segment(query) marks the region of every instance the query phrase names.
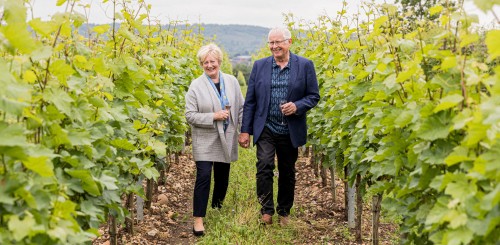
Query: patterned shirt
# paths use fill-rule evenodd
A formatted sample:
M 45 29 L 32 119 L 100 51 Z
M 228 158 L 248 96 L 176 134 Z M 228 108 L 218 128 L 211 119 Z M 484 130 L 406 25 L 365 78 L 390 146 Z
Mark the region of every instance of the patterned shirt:
M 288 86 L 290 75 L 290 67 L 291 59 L 288 63 L 283 69 L 278 65 L 273 56 L 272 63 L 272 69 L 271 92 L 270 101 L 268 114 L 265 126 L 273 132 L 278 134 L 285 135 L 289 134 L 288 126 L 286 119 L 281 111 L 280 106 L 280 101 L 286 100 L 288 92 Z

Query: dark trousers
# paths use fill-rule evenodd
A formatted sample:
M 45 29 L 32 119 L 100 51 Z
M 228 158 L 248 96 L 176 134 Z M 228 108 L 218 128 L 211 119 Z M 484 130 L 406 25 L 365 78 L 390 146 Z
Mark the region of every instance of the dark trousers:
M 228 163 L 204 161 L 196 161 L 196 166 L 197 170 L 193 201 L 193 216 L 198 217 L 205 217 L 208 203 L 210 189 L 212 168 L 213 166 L 214 178 L 214 185 L 211 208 L 220 208 L 226 195 L 228 185 L 230 168 L 230 164 Z
M 273 133 L 266 126 L 257 142 L 257 172 L 256 176 L 257 180 L 257 195 L 262 206 L 261 210 L 261 214 L 268 214 L 272 215 L 275 214 L 273 196 L 273 171 L 275 167 L 275 153 L 278 160 L 278 191 L 276 212 L 282 216 L 288 216 L 293 205 L 295 184 L 296 181 L 295 176 L 295 163 L 298 157 L 298 148 L 293 147 L 291 140 L 289 135 L 282 135 Z

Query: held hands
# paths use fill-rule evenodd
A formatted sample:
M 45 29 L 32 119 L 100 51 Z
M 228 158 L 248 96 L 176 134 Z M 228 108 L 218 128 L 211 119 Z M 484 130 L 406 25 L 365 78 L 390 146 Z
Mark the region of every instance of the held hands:
M 281 106 L 281 110 L 284 115 L 287 116 L 291 115 L 296 113 L 297 109 L 296 105 L 292 102 L 288 102 L 282 105 Z
M 239 145 L 244 148 L 248 148 L 250 144 L 250 138 L 248 133 L 240 133 L 238 143 L 239 141 Z
M 215 112 L 213 117 L 214 119 L 214 121 L 221 121 L 225 120 L 229 118 L 229 111 L 227 110 L 220 110 L 222 111 Z

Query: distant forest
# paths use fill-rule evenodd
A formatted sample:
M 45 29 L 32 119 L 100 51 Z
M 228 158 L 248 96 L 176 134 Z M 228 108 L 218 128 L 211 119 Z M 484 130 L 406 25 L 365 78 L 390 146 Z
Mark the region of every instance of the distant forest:
M 231 24 L 227 25 L 213 24 L 201 24 L 202 33 L 207 40 L 212 40 L 217 44 L 225 51 L 228 53 L 230 58 L 233 58 L 240 55 L 251 55 L 257 52 L 265 44 L 269 30 L 268 28 L 258 26 L 242 25 Z M 251 64 L 243 63 L 233 63 L 233 73 L 236 77 L 241 70 L 246 81 L 248 81 L 251 70 Z M 92 29 L 97 24 L 89 24 L 88 28 L 85 24 L 80 27 L 79 31 L 82 35 L 86 35 L 88 29 Z M 198 32 L 200 27 L 199 25 L 191 25 L 195 32 Z M 181 24 L 178 28 L 184 28 Z M 168 26 L 164 26 L 165 29 L 168 29 Z
M 202 34 L 209 40 L 211 39 L 227 52 L 231 58 L 240 55 L 250 55 L 258 51 L 265 43 L 269 29 L 264 27 L 256 26 L 231 24 L 227 25 L 213 24 L 201 24 L 202 30 Z M 87 25 L 82 25 L 79 30 L 80 34 L 87 35 Z M 198 31 L 199 25 L 192 25 L 196 32 Z M 88 28 L 92 29 L 97 24 L 89 24 Z M 179 28 L 183 28 L 183 24 L 177 27 Z M 169 28 L 166 25 L 165 28 Z
M 245 25 L 238 25 L 232 24 L 228 25 L 210 24 L 202 24 L 203 29 L 203 33 L 206 38 L 215 38 L 214 42 L 221 46 L 232 58 L 239 55 L 250 55 L 258 51 L 266 42 L 269 29 L 264 27 Z

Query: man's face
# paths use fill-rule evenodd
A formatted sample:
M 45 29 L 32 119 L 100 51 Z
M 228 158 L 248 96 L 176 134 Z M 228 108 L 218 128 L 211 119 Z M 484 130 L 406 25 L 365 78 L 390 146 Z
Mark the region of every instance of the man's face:
M 291 39 L 285 39 L 281 33 L 273 33 L 269 36 L 268 45 L 268 46 L 273 55 L 275 59 L 280 60 L 286 57 L 286 56 L 289 52 L 289 49 L 291 45 Z

